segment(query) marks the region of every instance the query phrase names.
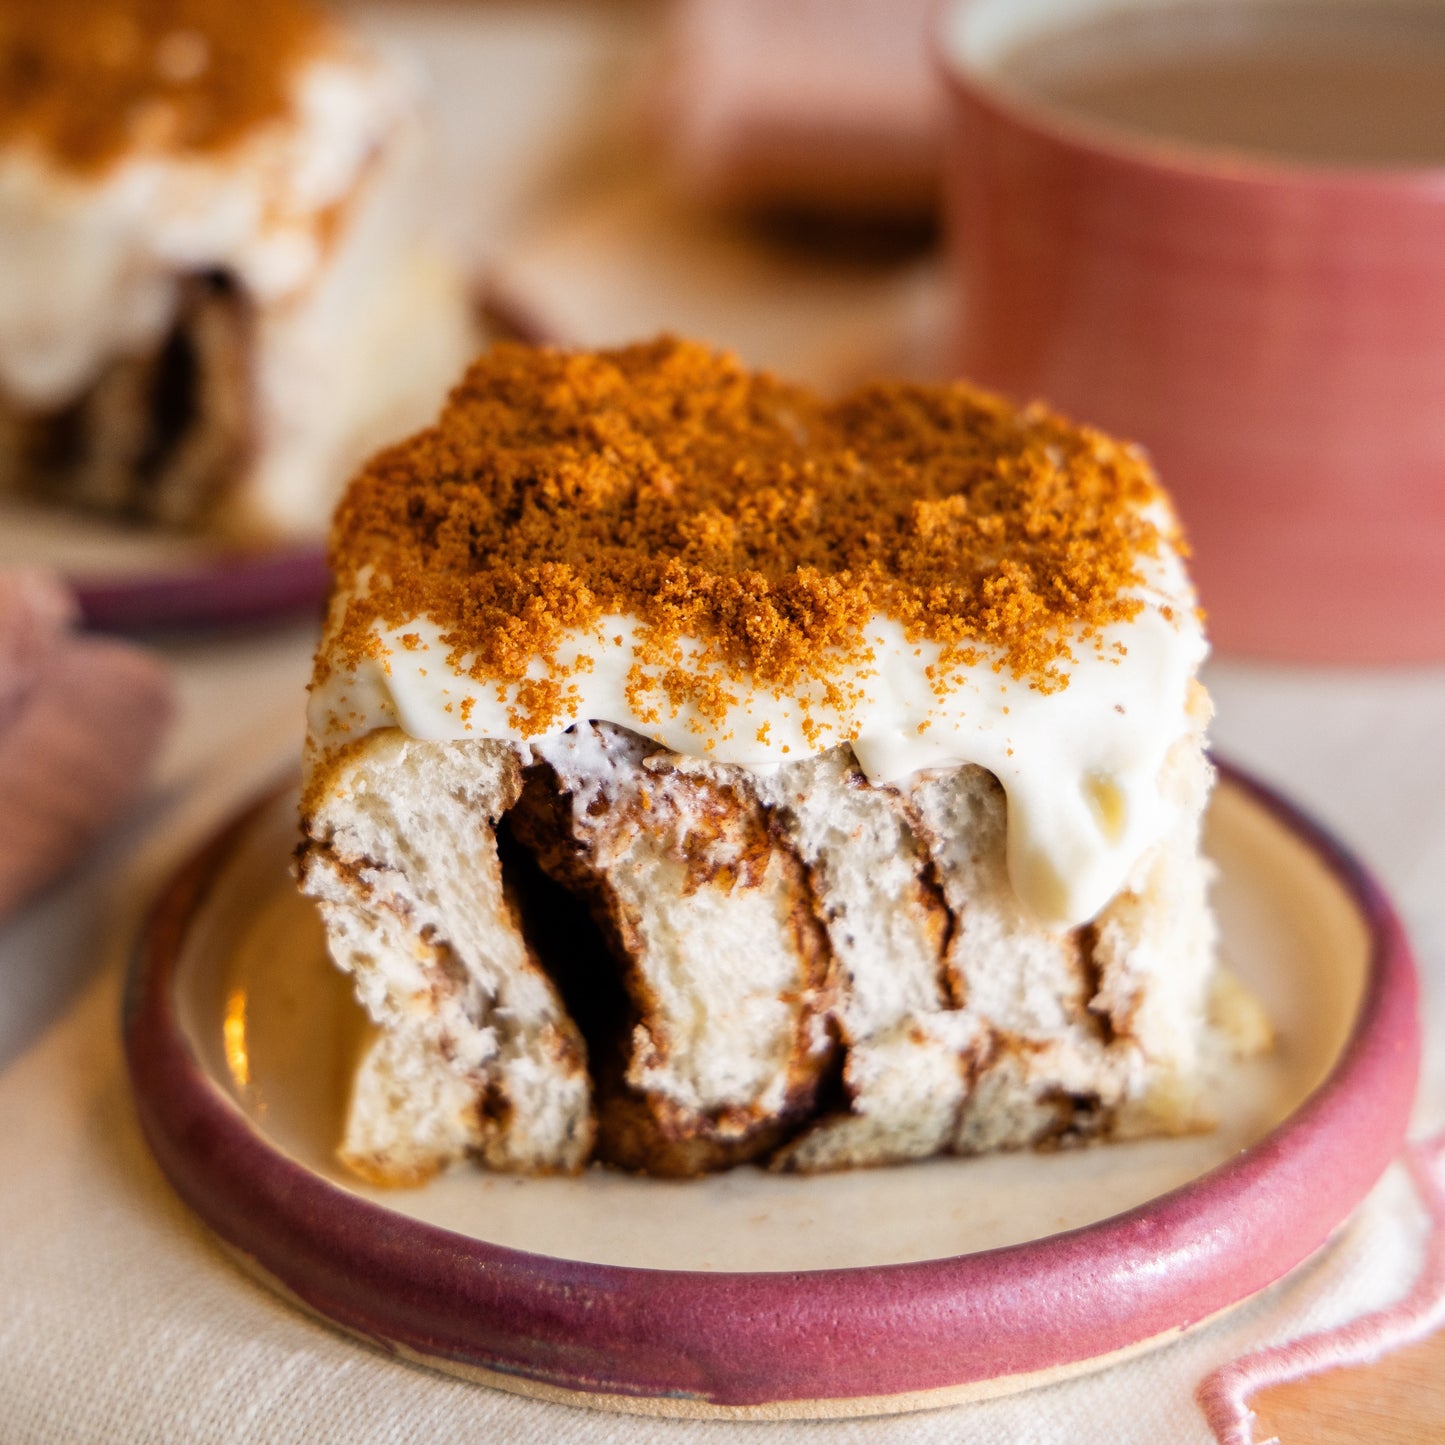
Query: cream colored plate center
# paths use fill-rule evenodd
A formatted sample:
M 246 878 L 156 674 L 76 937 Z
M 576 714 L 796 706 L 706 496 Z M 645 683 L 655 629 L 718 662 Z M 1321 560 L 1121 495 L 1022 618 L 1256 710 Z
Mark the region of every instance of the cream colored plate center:
M 688 1183 L 640 1179 L 596 1168 L 577 1178 L 516 1179 L 462 1167 L 417 1190 L 378 1190 L 352 1180 L 332 1159 L 346 1086 L 344 1063 L 360 1020 L 345 980 L 330 967 L 312 905 L 296 894 L 285 865 L 296 836 L 293 796 L 269 806 L 227 865 L 189 935 L 178 973 L 179 1017 L 204 1067 L 273 1144 L 342 1187 L 417 1219 L 518 1249 L 602 1263 L 700 1270 L 796 1270 L 915 1261 L 1015 1244 L 1109 1217 L 1189 1181 L 1244 1150 L 1292 1112 L 1325 1075 L 1347 1040 L 1368 963 L 1368 937 L 1351 900 L 1316 856 L 1240 789 L 1225 783 L 1211 804 L 1206 847 L 1221 871 L 1215 891 L 1226 964 L 1260 997 L 1279 1031 L 1273 1054 L 1239 1064 L 1216 1098 L 1221 1127 L 1207 1135 L 1038 1154 L 1022 1153 L 811 1177 L 770 1174 L 751 1168 Z

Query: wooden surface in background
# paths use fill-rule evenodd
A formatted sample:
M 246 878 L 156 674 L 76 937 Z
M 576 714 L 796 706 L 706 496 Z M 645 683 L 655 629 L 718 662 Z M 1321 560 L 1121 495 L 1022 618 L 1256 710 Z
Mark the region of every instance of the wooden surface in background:
M 1400 1350 L 1371 1365 L 1342 1368 L 1260 1391 L 1251 1401 L 1256 1414 L 1252 1432 L 1257 1443 L 1277 1436 L 1282 1445 L 1416 1445 L 1445 1441 L 1445 1330 L 1419 1344 Z

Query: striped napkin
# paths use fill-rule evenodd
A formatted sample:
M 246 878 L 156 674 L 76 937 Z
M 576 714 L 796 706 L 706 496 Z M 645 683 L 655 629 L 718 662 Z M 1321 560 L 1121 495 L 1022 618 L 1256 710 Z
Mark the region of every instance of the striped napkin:
M 172 711 L 172 683 L 164 664 L 130 644 L 78 633 L 76 602 L 58 578 L 38 570 L 0 571 L 0 919 L 67 869 L 143 788 Z

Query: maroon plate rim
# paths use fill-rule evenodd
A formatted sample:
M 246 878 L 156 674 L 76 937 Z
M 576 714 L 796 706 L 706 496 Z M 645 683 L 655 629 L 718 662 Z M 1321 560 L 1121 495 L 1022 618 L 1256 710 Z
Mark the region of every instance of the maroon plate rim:
M 1223 762 L 1220 773 L 1320 859 L 1356 907 L 1371 941 L 1365 989 L 1348 1042 L 1326 1079 L 1293 1114 L 1252 1147 L 1188 1184 L 1106 1220 L 1026 1243 L 924 1262 L 794 1272 L 710 1273 L 604 1265 L 532 1254 L 426 1224 L 344 1191 L 275 1150 L 204 1072 L 182 1033 L 174 1008 L 175 971 L 188 928 L 238 841 L 275 793 L 244 811 L 184 864 L 162 890 L 138 941 L 125 996 L 125 1051 L 140 1123 L 158 1163 L 182 1198 L 250 1266 L 305 1308 L 392 1351 L 528 1392 L 659 1413 L 865 1413 L 867 1400 L 922 1400 L 1013 1377 L 1020 1383 L 1069 1371 L 1201 1323 L 1274 1282 L 1318 1249 L 1368 1192 L 1399 1149 L 1408 1120 L 1419 1066 L 1417 983 L 1409 941 L 1382 887 L 1342 844 L 1272 789 Z M 835 1408 L 808 1412 L 806 1402 L 831 1402 Z
M 126 574 L 76 573 L 68 577 L 87 625 L 100 630 L 128 633 L 145 631 L 251 625 L 320 611 L 330 585 L 324 547 L 319 542 L 251 553 L 221 553 L 200 560 Z

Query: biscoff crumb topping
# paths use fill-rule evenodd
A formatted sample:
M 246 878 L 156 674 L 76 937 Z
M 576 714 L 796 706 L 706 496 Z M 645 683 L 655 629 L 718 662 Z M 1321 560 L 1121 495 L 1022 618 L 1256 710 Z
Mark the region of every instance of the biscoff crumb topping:
M 328 30 L 324 14 L 309 0 L 5 0 L 0 9 L 0 143 L 31 143 L 53 160 L 74 170 L 95 172 L 129 152 L 196 152 L 223 149 L 256 125 L 283 115 L 289 105 L 290 79 L 296 66 Z
M 943 696 L 958 668 L 988 662 L 1045 692 L 1063 686 L 1076 647 L 1101 646 L 1101 629 L 1137 614 L 1140 558 L 1158 553 L 1161 532 L 1142 510 L 1162 496 L 1144 460 L 1128 446 L 1033 407 L 1022 411 L 964 385 L 872 385 L 833 403 L 685 340 L 668 339 L 590 355 L 501 344 L 474 363 L 433 427 L 378 455 L 352 484 L 338 512 L 329 548 L 338 591 L 349 595 L 320 673 L 385 653 L 377 634 L 428 616 L 441 628 L 450 666 L 514 699 L 512 724 L 530 737 L 554 729 L 577 695 L 557 657 L 564 635 L 620 613 L 638 626 L 628 699 L 644 722 L 689 703 L 704 720 L 720 721 L 747 686 L 813 699 L 847 717 L 873 670 L 865 626 L 876 613 L 898 620 L 911 642 L 939 645 L 929 681 Z

